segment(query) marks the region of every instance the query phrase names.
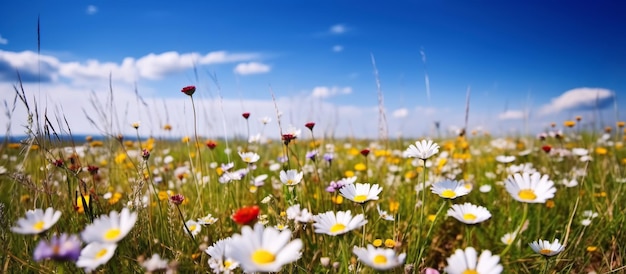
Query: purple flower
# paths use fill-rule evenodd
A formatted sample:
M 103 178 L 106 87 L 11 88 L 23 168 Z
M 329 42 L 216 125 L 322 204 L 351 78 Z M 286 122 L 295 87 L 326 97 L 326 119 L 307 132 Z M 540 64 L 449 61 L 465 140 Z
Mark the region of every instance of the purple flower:
M 314 161 L 315 161 L 316 157 L 318 153 L 318 151 L 316 150 L 312 150 L 314 151 L 310 151 L 306 153 L 306 158 L 310 159 Z
M 288 161 L 288 158 L 284 156 L 280 156 L 279 158 L 278 156 L 278 162 L 280 163 L 284 163 Z
M 343 186 L 339 183 L 341 182 L 337 182 L 331 181 L 329 185 L 326 189 L 327 192 L 331 192 L 331 193 L 336 191 L 340 189 Z
M 328 162 L 332 162 L 332 161 L 334 158 L 334 154 L 332 153 L 325 153 L 323 156 L 324 160 L 326 160 Z
M 44 240 L 41 239 L 34 251 L 33 257 L 35 261 L 41 261 L 46 259 L 50 259 L 58 261 L 76 261 L 80 255 L 81 249 L 81 244 L 82 244 L 77 235 L 68 235 L 64 233 L 60 235 L 53 235 L 48 243 Z

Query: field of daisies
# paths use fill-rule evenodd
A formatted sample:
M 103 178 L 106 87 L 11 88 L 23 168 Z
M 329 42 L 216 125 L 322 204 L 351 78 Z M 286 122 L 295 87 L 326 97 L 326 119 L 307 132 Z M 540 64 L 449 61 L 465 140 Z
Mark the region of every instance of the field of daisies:
M 597 132 L 581 129 L 581 117 L 572 117 L 572 121 L 557 121 L 535 136 L 491 136 L 485 132 L 462 132 L 446 137 L 429 136 L 413 139 L 368 140 L 323 138 L 314 121 L 302 121 L 302 125 L 283 125 L 280 132 L 264 136 L 248 132 L 248 140 L 207 139 L 196 134 L 175 140 L 139 136 L 140 122 L 128 126 L 137 129 L 137 136 L 108 135 L 61 139 L 45 118 L 42 127 L 33 126 L 29 137 L 18 143 L 5 140 L 0 149 L 0 237 L 4 247 L 0 253 L 0 273 L 373 273 L 383 271 L 399 273 L 626 273 L 626 204 L 626 150 L 623 146 L 625 129 L 623 121 Z M 271 118 L 260 119 L 247 112 L 241 114 L 246 123 L 271 123 Z M 193 102 L 194 86 L 181 89 Z M 176 131 L 166 124 L 160 131 Z

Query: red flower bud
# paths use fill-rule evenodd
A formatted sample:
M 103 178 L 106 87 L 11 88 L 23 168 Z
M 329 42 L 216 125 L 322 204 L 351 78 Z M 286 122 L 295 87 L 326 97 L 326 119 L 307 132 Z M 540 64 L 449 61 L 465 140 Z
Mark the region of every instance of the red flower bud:
M 369 149 L 364 149 L 360 151 L 361 154 L 366 157 L 369 155 L 370 151 Z
M 544 145 L 543 147 L 542 145 L 542 150 L 547 153 L 549 153 L 551 151 L 552 147 L 548 145 Z
M 218 144 L 214 141 L 210 140 L 206 142 L 206 146 L 210 149 L 213 150 L 217 145 Z
M 312 131 L 315 125 L 315 123 L 313 122 L 309 122 L 305 124 L 305 127 L 309 128 L 308 129 Z
M 187 86 L 183 88 L 182 88 L 181 92 L 185 93 L 186 95 L 191 96 L 195 93 L 196 89 L 196 87 L 194 86 Z
M 248 119 L 250 117 L 250 113 L 249 112 L 245 112 L 241 115 L 246 119 Z

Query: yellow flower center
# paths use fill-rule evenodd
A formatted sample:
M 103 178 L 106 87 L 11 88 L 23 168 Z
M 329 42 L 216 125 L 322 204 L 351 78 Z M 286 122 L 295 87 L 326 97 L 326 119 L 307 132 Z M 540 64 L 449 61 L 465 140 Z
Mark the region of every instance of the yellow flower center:
M 520 199 L 525 200 L 531 201 L 536 199 L 537 197 L 537 196 L 532 189 L 524 189 L 519 191 L 518 196 Z
M 224 268 L 226 269 L 230 269 L 231 265 L 232 265 L 232 261 L 230 260 L 226 260 L 224 263 Z
M 477 217 L 476 215 L 469 213 L 467 213 L 463 215 L 463 219 L 466 220 L 470 221 L 474 221 Z
M 553 250 L 547 249 L 541 249 L 539 252 L 540 254 L 545 255 L 549 255 L 552 251 Z
M 288 179 L 286 184 L 289 185 L 291 185 L 295 182 L 291 179 Z
M 244 162 L 250 162 L 251 161 L 251 157 L 245 157 L 244 160 Z
M 95 254 L 95 258 L 98 259 L 102 257 L 107 254 L 108 250 L 105 248 L 102 249 Z
M 36 222 L 33 226 L 33 230 L 34 229 L 38 231 L 43 230 L 44 226 L 44 221 L 40 221 Z
M 113 240 L 117 238 L 121 233 L 120 229 L 116 228 L 111 228 L 113 229 L 109 229 L 104 235 L 104 239 L 107 240 Z
M 387 258 L 383 255 L 379 255 L 381 254 L 377 255 L 373 258 L 374 265 L 375 264 L 380 264 L 378 265 L 385 264 L 387 263 Z
M 479 273 L 475 270 L 471 269 L 468 269 L 464 271 L 463 270 L 462 274 L 477 274 Z
M 362 203 L 362 202 L 366 201 L 367 197 L 366 195 L 357 195 L 355 196 L 354 196 L 353 200 L 356 202 Z
M 454 191 L 450 189 L 448 189 L 444 190 L 441 194 L 441 197 L 446 198 L 452 198 L 456 196 L 456 195 L 455 191 Z
M 190 227 L 189 225 L 189 230 L 192 232 L 196 230 L 196 225 L 191 225 Z
M 274 254 L 273 254 L 268 251 L 263 249 L 259 249 L 252 254 L 252 258 L 251 258 L 254 263 L 261 264 L 266 264 L 271 263 L 275 261 L 275 257 Z
M 330 232 L 333 233 L 341 232 L 341 231 L 345 230 L 346 226 L 344 224 L 338 223 L 336 224 L 335 224 L 330 228 Z

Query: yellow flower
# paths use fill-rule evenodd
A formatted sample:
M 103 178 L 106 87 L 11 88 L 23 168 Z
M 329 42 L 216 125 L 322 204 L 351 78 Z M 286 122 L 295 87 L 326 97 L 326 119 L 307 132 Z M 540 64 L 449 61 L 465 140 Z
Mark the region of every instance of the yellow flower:
M 571 120 L 568 120 L 564 122 L 564 126 L 566 127 L 570 127 L 570 128 L 575 126 L 576 124 L 576 122 Z
M 108 201 L 109 204 L 112 205 L 116 204 L 121 199 L 122 195 L 121 193 L 117 192 L 112 195 L 112 196 Z
M 555 202 L 552 200 L 547 200 L 545 206 L 548 208 L 553 208 L 555 206 Z
M 30 150 L 35 150 L 39 149 L 39 145 L 35 144 L 33 144 L 32 146 L 31 144 Z
M 362 171 L 366 170 L 366 165 L 362 163 L 359 163 L 355 165 L 354 168 L 357 171 Z
M 158 194 L 158 199 L 161 201 L 168 200 L 169 197 L 168 192 L 164 191 L 159 191 Z
M 190 137 L 188 136 L 184 136 L 184 138 L 183 136 L 181 140 L 182 142 L 183 143 L 188 143 L 190 141 Z
M 626 165 L 626 158 L 622 158 L 622 161 L 621 159 L 622 164 Z
M 596 193 L 594 193 L 594 197 L 606 197 L 607 195 L 607 193 L 603 191 L 602 192 Z
M 115 163 L 120 164 L 124 162 L 126 160 L 127 156 L 125 153 L 118 153 L 115 158 Z
M 396 243 L 393 239 L 386 239 L 384 243 L 386 247 L 391 248 L 395 247 Z
M 596 154 L 600 155 L 604 155 L 607 154 L 608 150 L 606 148 L 602 147 L 597 147 L 595 150 Z
M 171 131 L 172 130 L 172 126 L 169 124 L 165 124 L 163 127 L 163 129 L 167 131 Z
M 598 249 L 597 246 L 588 246 L 586 249 L 587 252 L 594 252 Z
M 82 196 L 78 196 L 76 202 L 76 211 L 79 213 L 84 213 L 83 200 L 83 196 L 86 205 L 89 206 L 90 197 L 89 195 L 86 195 Z
M 101 141 L 95 140 L 97 141 L 92 141 L 89 143 L 90 147 L 102 147 L 104 145 L 102 141 Z
M 372 243 L 375 247 L 379 247 L 381 246 L 383 242 L 382 239 L 375 239 Z
M 390 201 L 389 204 L 389 209 L 390 213 L 394 214 L 398 212 L 399 207 L 400 203 L 396 201 Z
M 30 196 L 27 194 L 23 194 L 25 195 L 21 195 L 20 198 L 20 202 L 24 203 L 29 201 L 30 200 Z
M 435 221 L 436 217 L 436 215 L 434 214 L 429 214 L 427 218 L 428 218 L 428 220 L 432 222 Z
M 622 128 L 626 125 L 626 122 L 622 121 L 619 121 L 616 123 L 617 127 Z
M 19 143 L 9 143 L 8 146 L 8 148 L 13 149 L 17 149 L 21 148 L 21 144 Z
M 343 196 L 333 196 L 331 199 L 333 203 L 338 204 L 342 204 L 343 200 Z
M 351 148 L 348 152 L 350 155 L 355 156 L 360 154 L 360 151 L 359 150 L 355 148 Z
M 129 148 L 132 148 L 134 146 L 134 142 L 132 141 L 128 140 L 124 142 L 124 145 Z
M 414 170 L 411 170 L 407 171 L 404 175 L 405 179 L 407 180 L 411 180 L 417 177 L 418 173 Z
M 347 177 L 353 177 L 354 175 L 354 171 L 348 170 L 347 169 L 344 173 L 344 176 Z

